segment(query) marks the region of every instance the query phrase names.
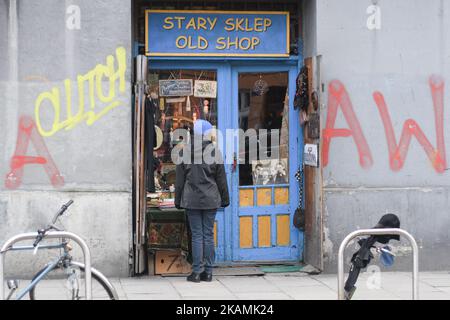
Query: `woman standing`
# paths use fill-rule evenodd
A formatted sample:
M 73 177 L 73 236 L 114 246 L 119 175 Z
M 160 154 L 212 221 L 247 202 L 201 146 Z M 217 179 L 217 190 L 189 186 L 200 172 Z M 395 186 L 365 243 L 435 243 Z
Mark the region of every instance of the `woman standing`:
M 205 281 L 212 281 L 212 271 L 215 258 L 214 237 L 214 228 L 215 216 L 218 208 L 229 206 L 229 196 L 224 165 L 221 156 L 208 137 L 212 130 L 212 125 L 207 121 L 198 119 L 194 122 L 194 137 L 189 145 L 191 157 L 187 158 L 191 161 L 185 161 L 176 165 L 175 206 L 178 208 L 185 208 L 192 236 L 192 254 L 193 262 L 192 266 L 193 272 L 187 278 L 188 281 L 196 282 Z M 212 156 L 214 161 L 205 161 L 204 153 Z M 205 152 L 206 147 L 209 151 Z M 215 152 L 218 153 L 216 157 Z

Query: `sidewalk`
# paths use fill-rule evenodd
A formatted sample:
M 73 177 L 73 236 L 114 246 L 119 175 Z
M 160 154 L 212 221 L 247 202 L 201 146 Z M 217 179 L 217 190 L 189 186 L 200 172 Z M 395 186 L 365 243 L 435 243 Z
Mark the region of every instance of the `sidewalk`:
M 267 273 L 263 276 L 218 276 L 210 283 L 197 283 L 187 282 L 184 277 L 165 277 L 157 276 L 133 278 L 116 278 L 110 279 L 116 289 L 120 299 L 143 300 L 236 300 L 244 299 L 253 300 L 269 299 L 274 300 L 280 299 L 293 300 L 337 300 L 337 276 L 329 274 L 321 275 L 310 275 L 296 271 L 295 273 Z M 372 288 L 377 286 L 377 279 L 365 271 L 359 278 L 353 300 L 388 300 L 411 299 L 412 287 L 411 273 L 401 272 L 384 272 L 380 274 L 379 288 Z M 420 272 L 419 277 L 419 300 L 450 300 L 450 272 Z M 60 280 L 47 280 L 39 285 L 40 298 L 47 296 L 47 292 L 62 284 Z

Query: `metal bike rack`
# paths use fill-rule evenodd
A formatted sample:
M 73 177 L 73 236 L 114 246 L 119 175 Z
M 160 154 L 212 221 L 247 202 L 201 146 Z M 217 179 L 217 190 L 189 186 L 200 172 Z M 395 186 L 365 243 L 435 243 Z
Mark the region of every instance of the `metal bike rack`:
M 92 288 L 91 261 L 91 257 L 89 248 L 86 243 L 82 238 L 75 234 L 70 232 L 60 231 L 51 231 L 45 234 L 45 238 L 51 239 L 58 238 L 67 238 L 72 240 L 76 242 L 82 249 L 84 257 L 85 269 L 85 281 L 86 299 L 91 301 L 92 297 Z M 5 300 L 4 283 L 4 260 L 3 256 L 11 249 L 14 244 L 20 241 L 26 240 L 30 240 L 34 239 L 38 236 L 38 232 L 27 233 L 19 234 L 7 240 L 0 250 L 0 300 Z
M 117 292 L 112 284 L 106 276 L 105 276 L 99 271 L 93 267 L 91 267 L 91 271 L 101 280 L 102 280 L 104 284 L 108 287 L 112 294 L 113 294 L 114 300 L 119 300 L 119 296 L 118 296 Z M 71 264 L 76 266 L 84 268 L 84 266 L 82 263 L 74 261 L 72 261 Z
M 363 229 L 355 231 L 349 234 L 342 242 L 339 248 L 338 259 L 338 300 L 345 300 L 344 289 L 344 251 L 349 242 L 354 238 L 358 236 L 365 235 L 398 235 L 405 236 L 409 241 L 412 247 L 413 253 L 413 264 L 412 291 L 412 300 L 418 300 L 418 269 L 419 271 L 418 262 L 418 247 L 416 242 L 414 238 L 407 231 L 397 228 L 387 228 L 383 229 Z

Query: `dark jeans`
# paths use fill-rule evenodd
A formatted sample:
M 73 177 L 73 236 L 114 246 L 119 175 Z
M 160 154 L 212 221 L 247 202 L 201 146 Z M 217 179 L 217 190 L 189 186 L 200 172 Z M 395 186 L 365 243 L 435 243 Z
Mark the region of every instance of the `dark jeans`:
M 204 271 L 210 274 L 212 273 L 213 264 L 215 259 L 214 234 L 214 226 L 216 211 L 216 209 L 210 210 L 190 209 L 186 209 L 186 213 L 188 218 L 192 236 L 192 257 L 193 261 L 192 266 L 193 272 L 198 273 Z

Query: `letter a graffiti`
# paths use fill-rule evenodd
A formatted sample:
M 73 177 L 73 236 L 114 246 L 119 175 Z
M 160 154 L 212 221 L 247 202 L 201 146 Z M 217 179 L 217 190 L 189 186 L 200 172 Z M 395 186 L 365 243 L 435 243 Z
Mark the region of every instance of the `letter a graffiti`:
M 21 185 L 25 165 L 34 164 L 38 164 L 43 166 L 51 182 L 54 187 L 60 187 L 64 185 L 64 180 L 56 166 L 46 146 L 42 136 L 37 131 L 35 123 L 31 117 L 27 116 L 22 116 L 19 120 L 19 124 L 16 148 L 10 164 L 11 171 L 7 174 L 5 182 L 5 187 L 9 189 L 16 189 Z M 38 156 L 30 156 L 26 155 L 30 140 L 37 151 Z
M 351 101 L 347 92 L 343 84 L 338 80 L 332 80 L 329 85 L 328 106 L 328 111 L 325 130 L 323 128 L 323 137 L 322 160 L 323 166 L 327 166 L 329 157 L 329 149 L 332 138 L 339 137 L 347 137 L 352 136 L 357 148 L 359 155 L 359 160 L 361 167 L 368 168 L 372 166 L 373 162 L 370 150 L 361 128 L 360 124 L 353 109 Z M 337 115 L 338 106 L 340 106 L 346 121 L 348 124 L 350 129 L 337 129 L 334 127 Z
M 414 136 L 423 148 L 436 172 L 441 173 L 445 172 L 447 166 L 444 136 L 444 80 L 440 77 L 435 75 L 430 77 L 429 81 L 433 102 L 435 121 L 437 146 L 435 149 L 417 122 L 412 119 L 407 119 L 404 123 L 402 132 L 398 144 L 395 135 L 394 130 L 388 109 L 383 95 L 378 91 L 374 92 L 373 97 L 378 108 L 385 130 L 386 138 L 388 146 L 390 167 L 394 171 L 398 171 L 403 167 L 408 151 L 412 136 Z

